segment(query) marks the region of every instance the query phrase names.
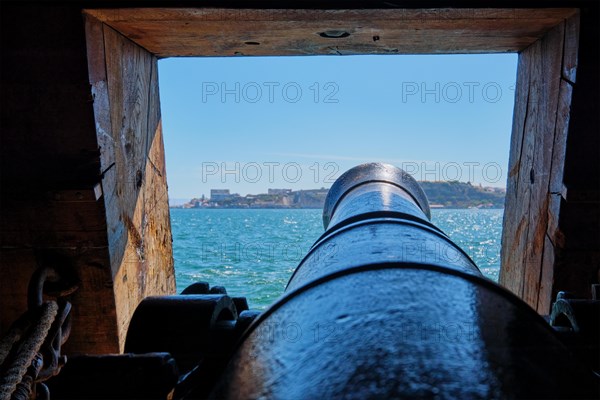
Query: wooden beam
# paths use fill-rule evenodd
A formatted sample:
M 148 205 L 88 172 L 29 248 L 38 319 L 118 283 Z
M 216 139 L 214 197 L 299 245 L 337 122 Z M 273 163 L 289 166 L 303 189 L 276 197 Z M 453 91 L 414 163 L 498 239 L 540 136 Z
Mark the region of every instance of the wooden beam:
M 283 55 L 328 55 L 428 53 L 485 53 L 521 51 L 542 37 L 549 30 L 576 12 L 570 8 L 544 9 L 374 9 L 352 10 L 279 10 L 196 8 L 140 8 L 136 9 L 89 9 L 84 12 L 102 21 L 150 52 L 160 57 L 187 56 L 230 56 L 239 55 L 260 56 Z
M 94 111 L 102 172 L 102 190 L 105 208 L 112 287 L 115 303 L 116 329 L 119 340 L 119 349 L 122 350 L 130 319 L 140 301 L 147 296 L 175 293 L 175 285 L 171 241 L 171 236 L 159 99 L 157 61 L 156 57 L 97 19 L 87 15 L 88 66 L 94 99 Z
M 502 243 L 500 283 L 521 297 L 541 314 L 548 314 L 557 287 L 561 290 L 569 288 L 564 279 L 556 283 L 558 265 L 564 265 L 565 227 L 562 204 L 565 200 L 563 178 L 567 145 L 567 133 L 569 129 L 571 98 L 577 69 L 578 33 L 579 15 L 574 15 L 548 32 L 543 38 L 522 52 L 519 58 L 516 101 L 510 152 L 509 171 Z
M 530 90 L 533 49 L 526 52 L 521 53 L 518 61 L 515 100 L 511 140 L 510 144 L 506 199 L 503 220 L 503 227 L 501 253 L 500 283 L 518 296 L 522 295 L 523 278 L 525 270 L 523 256 L 527 226 L 527 222 L 525 218 L 529 205 L 529 182 L 522 172 L 530 168 L 532 156 L 531 139 L 527 136 L 525 127 L 528 118 Z

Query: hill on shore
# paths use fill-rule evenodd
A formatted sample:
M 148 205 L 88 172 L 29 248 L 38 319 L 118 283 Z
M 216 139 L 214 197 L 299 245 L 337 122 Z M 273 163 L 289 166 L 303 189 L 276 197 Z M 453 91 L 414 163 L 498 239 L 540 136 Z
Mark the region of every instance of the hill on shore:
M 238 194 L 232 194 L 218 200 L 201 198 L 195 198 L 184 204 L 171 206 L 175 208 L 322 208 L 328 189 L 318 189 L 294 191 L 290 189 L 269 189 L 277 193 L 248 195 L 243 197 Z M 432 208 L 504 208 L 505 189 L 477 186 L 456 181 L 440 182 L 423 181 L 419 183 L 425 192 Z
M 426 181 L 418 182 L 425 192 L 430 203 L 433 207 L 442 206 L 445 208 L 467 208 L 471 207 L 490 208 L 504 208 L 505 189 L 476 186 L 469 183 L 454 181 L 443 182 L 441 181 L 434 182 Z

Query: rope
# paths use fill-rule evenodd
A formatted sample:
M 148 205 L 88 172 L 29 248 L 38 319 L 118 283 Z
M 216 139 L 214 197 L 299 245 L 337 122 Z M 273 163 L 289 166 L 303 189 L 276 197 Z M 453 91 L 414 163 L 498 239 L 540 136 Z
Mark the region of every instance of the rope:
M 26 373 L 28 368 L 36 356 L 45 340 L 58 311 L 58 306 L 56 302 L 50 301 L 41 305 L 41 310 L 39 318 L 20 344 L 12 364 L 6 370 L 5 376 L 0 381 L 0 400 L 10 400 L 11 397 L 17 386 L 21 381 Z M 12 334 L 10 339 L 14 339 L 16 336 Z M 2 348 L 3 353 L 6 350 Z M 4 347 L 4 340 L 2 344 Z
M 35 384 L 35 378 L 39 373 L 43 365 L 43 358 L 42 354 L 38 352 L 35 356 L 31 364 L 28 368 L 26 373 L 23 377 L 20 383 L 18 383 L 15 389 L 12 394 L 11 400 L 30 400 L 31 398 L 32 390 Z M 39 396 L 38 396 L 35 398 L 44 398 Z
M 9 330 L 0 340 L 0 366 L 4 363 L 6 358 L 10 352 L 14 344 L 20 340 L 25 332 L 28 330 L 31 325 L 31 313 L 27 312 L 20 317 L 16 322 L 12 324 Z

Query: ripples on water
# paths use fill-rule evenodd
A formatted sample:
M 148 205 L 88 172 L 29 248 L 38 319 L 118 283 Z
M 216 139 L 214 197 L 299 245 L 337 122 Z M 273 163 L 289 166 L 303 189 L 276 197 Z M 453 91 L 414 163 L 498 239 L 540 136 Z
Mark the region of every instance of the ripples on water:
M 237 209 L 171 209 L 173 247 L 178 293 L 195 281 L 206 281 L 213 285 L 225 286 L 230 295 L 247 297 L 251 308 L 264 308 L 273 302 L 282 292 L 294 269 L 313 243 L 323 233 L 321 210 Z M 483 274 L 494 281 L 498 281 L 500 244 L 503 209 L 479 210 L 475 209 L 459 210 L 432 210 L 432 221 L 452 238 L 461 247 L 466 251 L 480 268 Z

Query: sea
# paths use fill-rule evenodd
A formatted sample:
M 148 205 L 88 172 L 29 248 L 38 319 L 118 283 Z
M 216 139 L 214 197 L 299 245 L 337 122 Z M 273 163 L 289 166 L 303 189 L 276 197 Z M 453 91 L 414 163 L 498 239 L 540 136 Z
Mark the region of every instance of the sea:
M 293 271 L 311 246 L 324 230 L 322 223 L 322 210 L 318 209 L 170 209 L 173 238 L 173 250 L 178 293 L 193 282 L 204 281 L 213 286 L 223 286 L 231 296 L 245 296 L 251 309 L 264 309 L 281 295 Z M 439 227 L 472 258 L 485 276 L 494 281 L 498 280 L 500 264 L 500 249 L 503 209 L 432 209 L 432 222 Z

